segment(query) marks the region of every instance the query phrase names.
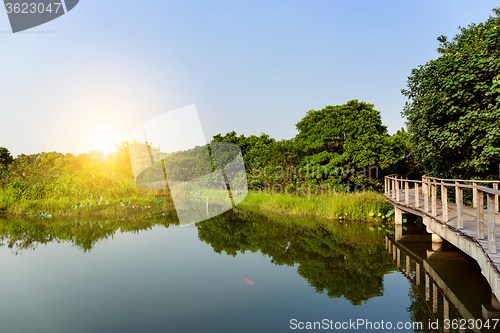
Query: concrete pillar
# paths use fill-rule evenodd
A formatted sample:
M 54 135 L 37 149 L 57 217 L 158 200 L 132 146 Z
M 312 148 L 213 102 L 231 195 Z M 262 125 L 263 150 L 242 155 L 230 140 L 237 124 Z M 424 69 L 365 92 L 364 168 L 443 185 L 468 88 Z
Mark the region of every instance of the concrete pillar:
M 402 225 L 400 224 L 396 224 L 395 227 L 395 239 L 396 241 L 400 241 L 401 240 L 403 236 L 403 232 Z
M 433 242 L 431 245 L 432 251 L 435 252 L 439 251 L 442 247 L 443 243 L 441 242 Z
M 432 233 L 432 242 L 435 243 L 442 243 L 443 241 L 443 239 L 441 237 L 434 233 Z
M 443 239 L 438 235 L 433 232 L 428 226 L 429 224 L 430 226 L 430 220 L 431 220 L 428 216 L 424 216 L 423 218 L 423 222 L 426 227 L 427 232 L 431 234 L 432 242 L 435 243 L 442 243 L 443 241 Z
M 396 225 L 401 224 L 402 224 L 402 210 L 394 206 L 395 214 L 395 223 Z

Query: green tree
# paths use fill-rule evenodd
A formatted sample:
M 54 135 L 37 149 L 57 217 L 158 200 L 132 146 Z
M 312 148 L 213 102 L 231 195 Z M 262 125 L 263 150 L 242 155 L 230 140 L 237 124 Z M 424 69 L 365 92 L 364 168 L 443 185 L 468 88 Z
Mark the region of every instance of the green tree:
M 388 135 L 386 126 L 382 124 L 380 112 L 374 109 L 374 105 L 356 100 L 352 100 L 343 105 L 327 106 L 320 110 L 311 110 L 296 126 L 299 132 L 295 138 L 295 144 L 303 150 L 303 165 L 308 165 L 312 171 L 308 173 L 308 177 L 311 182 L 325 181 L 335 183 L 348 180 L 355 183 L 363 183 L 373 187 L 380 186 L 380 182 L 373 179 L 366 178 L 369 174 L 370 167 L 385 169 L 400 160 L 403 155 L 403 147 L 400 141 Z
M 8 149 L 4 147 L 0 147 L 0 174 L 2 174 L 6 171 L 8 167 L 14 160 L 14 159 L 11 155 Z
M 444 36 L 437 37 L 440 44 L 437 51 L 442 55 L 412 70 L 407 82 L 407 89 L 401 91 L 408 99 L 402 113 L 407 120 L 410 149 L 417 163 L 421 164 L 425 171 L 435 176 L 448 177 L 476 177 L 487 178 L 497 171 L 500 158 L 500 9 L 496 8 L 493 15 L 484 23 L 472 24 L 465 28 L 460 28 L 460 32 L 450 41 Z

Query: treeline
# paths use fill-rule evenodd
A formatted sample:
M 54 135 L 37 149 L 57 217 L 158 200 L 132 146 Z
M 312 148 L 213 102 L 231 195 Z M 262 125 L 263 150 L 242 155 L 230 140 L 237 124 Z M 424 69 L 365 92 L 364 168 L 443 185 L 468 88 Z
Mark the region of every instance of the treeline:
M 213 136 L 211 157 L 222 148 L 214 142 L 230 142 L 238 145 L 241 149 L 250 187 L 259 189 L 280 186 L 288 186 L 287 190 L 306 184 L 337 187 L 337 191 L 353 191 L 357 185 L 362 185 L 364 189 L 381 190 L 384 173 L 407 173 L 413 171 L 414 167 L 409 158 L 405 131 L 400 131 L 391 137 L 381 121 L 380 113 L 370 104 L 353 100 L 344 105 L 328 106 L 321 110 L 310 110 L 297 125 L 298 133 L 295 138 L 288 140 L 275 140 L 266 134 L 246 136 L 233 132 Z M 0 150 L 0 161 L 1 203 L 4 208 L 17 201 L 71 198 L 77 200 L 84 199 L 89 193 L 109 199 L 135 196 L 145 192 L 136 186 L 129 156 L 137 143 L 124 142 L 116 146 L 116 151 L 104 158 L 102 153 L 95 151 L 77 156 L 55 152 L 23 155 L 13 158 L 5 147 Z M 184 166 L 178 172 L 193 169 L 193 159 L 202 147 L 196 147 L 191 152 L 179 152 L 165 159 L 164 165 L 173 171 L 177 164 Z M 161 163 L 151 171 L 163 176 Z M 160 149 L 148 147 L 158 158 Z M 213 167 L 219 167 L 216 162 L 212 161 Z
M 414 174 L 419 172 L 418 167 L 414 164 L 408 149 L 407 134 L 403 129 L 391 136 L 387 131 L 387 127 L 382 124 L 380 112 L 374 109 L 373 104 L 352 100 L 343 105 L 327 106 L 320 110 L 310 110 L 303 119 L 296 124 L 298 134 L 290 140 L 275 140 L 266 134 L 246 136 L 231 132 L 224 135 L 219 134 L 213 137 L 214 142 L 233 142 L 241 147 L 250 185 L 254 188 L 273 187 L 293 191 L 295 187 L 311 184 L 316 185 L 318 189 L 328 188 L 337 191 L 351 191 L 361 188 L 367 190 L 381 190 L 383 185 L 383 176 L 391 173 Z
M 84 200 L 91 192 L 94 196 L 102 196 L 107 199 L 121 198 L 140 194 L 140 189 L 136 187 L 133 178 L 126 143 L 116 147 L 118 151 L 111 153 L 106 160 L 101 152 L 95 151 L 77 156 L 55 152 L 41 153 L 28 155 L 20 154 L 15 160 L 5 148 L 1 150 L 0 182 L 1 186 L 0 199 L 0 208 L 8 207 L 14 202 L 27 200 L 64 199 Z

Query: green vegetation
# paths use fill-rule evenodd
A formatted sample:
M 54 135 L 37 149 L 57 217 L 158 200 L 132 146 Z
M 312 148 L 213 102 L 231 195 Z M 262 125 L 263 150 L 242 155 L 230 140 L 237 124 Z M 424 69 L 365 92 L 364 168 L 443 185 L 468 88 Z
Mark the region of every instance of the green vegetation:
M 14 159 L 11 155 L 7 148 L 3 147 L 0 147 L 0 175 L 4 174 L 7 170 L 9 165 L 14 161 Z
M 429 174 L 443 178 L 482 179 L 496 177 L 500 160 L 500 8 L 495 8 L 494 13 L 485 23 L 472 24 L 465 28 L 450 41 L 444 36 L 439 37 L 440 46 L 437 51 L 442 55 L 413 70 L 408 80 L 407 89 L 401 92 L 410 99 L 406 104 L 402 113 L 406 117 L 409 134 L 409 147 L 415 159 Z
M 348 221 L 375 221 L 380 222 L 385 221 L 392 215 L 391 210 L 392 206 L 388 203 L 382 194 L 374 192 L 369 192 L 353 194 L 335 195 L 313 195 L 309 197 L 305 196 L 274 195 L 269 193 L 264 192 L 250 191 L 247 197 L 238 207 L 245 210 L 273 212 L 282 214 L 288 216 L 314 216 L 322 218 L 330 218 Z
M 296 186 L 314 184 L 326 189 L 342 184 L 342 191 L 352 192 L 358 189 L 381 190 L 383 175 L 388 173 L 399 172 L 407 173 L 403 162 L 406 151 L 405 134 L 403 130 L 392 136 L 387 135 L 387 128 L 381 122 L 380 112 L 374 109 L 373 104 L 353 100 L 343 105 L 327 106 L 320 110 L 310 110 L 304 118 L 295 125 L 299 132 L 294 139 L 277 141 L 266 134 L 247 137 L 243 135 L 238 136 L 234 131 L 224 135 L 219 134 L 213 137 L 215 142 L 231 142 L 239 145 L 242 149 L 244 162 L 247 168 L 247 175 L 253 189 L 277 185 L 285 186 L 290 185 Z
M 109 155 L 107 160 L 102 159 L 97 152 L 82 154 L 77 157 L 71 154 L 64 155 L 56 152 L 19 156 L 8 163 L 4 173 L 0 175 L 0 213 L 28 215 L 34 215 L 44 211 L 53 214 L 69 214 L 76 215 L 102 213 L 116 213 L 128 208 L 124 203 L 129 202 L 136 206 L 157 206 L 158 195 L 164 198 L 167 193 L 160 191 L 143 190 L 135 185 L 126 144 L 117 147 L 118 151 Z M 162 209 L 169 209 L 170 201 L 160 199 L 164 204 Z
M 123 142 L 106 160 L 99 151 L 75 156 L 56 152 L 25 155 L 12 159 L 7 149 L 0 151 L 2 165 L 0 203 L 0 213 L 33 215 L 44 211 L 53 214 L 69 214 L 108 213 L 120 211 L 119 201 L 130 201 L 137 205 L 148 205 L 152 195 L 160 195 L 166 209 L 173 208 L 169 190 L 145 190 L 136 185 L 132 168 L 136 171 L 137 185 L 151 189 L 165 181 L 165 170 L 178 181 L 201 179 L 205 183 L 191 186 L 188 192 L 197 193 L 202 189 L 210 189 L 220 182 L 215 173 L 205 177 L 214 168 L 220 168 L 239 154 L 230 146 L 215 143 L 222 142 L 232 142 L 241 147 L 250 187 L 259 190 L 277 186 L 284 186 L 296 191 L 296 196 L 305 195 L 299 189 L 303 186 L 315 185 L 315 191 L 333 190 L 345 193 L 382 189 L 383 172 L 393 171 L 401 162 L 405 147 L 404 135 L 400 132 L 391 138 L 381 122 L 380 113 L 370 104 L 353 100 L 344 105 L 328 106 L 318 111 L 311 110 L 297 125 L 299 132 L 295 139 L 278 141 L 266 135 L 245 137 L 234 132 L 216 135 L 210 145 L 168 155 L 161 152 L 160 148 L 133 142 Z M 334 214 L 327 217 L 337 217 L 337 210 L 324 210 L 321 214 Z M 380 211 L 376 203 L 372 208 L 375 215 Z M 364 212 L 356 215 L 361 218 L 370 212 Z M 302 204 L 296 201 L 298 211 Z M 243 181 L 239 174 L 236 181 Z M 134 165 L 129 164 L 133 156 Z M 242 191 L 237 185 L 237 193 Z M 376 196 L 367 196 L 370 200 Z
M 295 126 L 299 132 L 295 138 L 295 144 L 302 149 L 302 164 L 308 166 L 313 171 L 305 177 L 312 183 L 324 182 L 332 185 L 342 182 L 342 178 L 347 178 L 344 170 L 355 168 L 356 172 L 355 176 L 350 175 L 351 182 L 355 184 L 364 184 L 376 188 L 378 174 L 370 175 L 381 170 L 386 170 L 401 159 L 404 153 L 403 146 L 397 136 L 393 138 L 387 134 L 387 127 L 382 124 L 380 112 L 374 109 L 372 104 L 351 100 L 346 105 L 328 106 L 318 111 L 312 110 Z

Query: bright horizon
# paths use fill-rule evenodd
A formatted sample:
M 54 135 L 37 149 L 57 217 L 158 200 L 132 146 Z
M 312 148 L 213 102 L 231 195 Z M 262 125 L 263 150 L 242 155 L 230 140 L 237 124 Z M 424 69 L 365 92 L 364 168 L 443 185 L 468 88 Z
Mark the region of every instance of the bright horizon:
M 247 136 L 265 133 L 278 140 L 293 138 L 296 133 L 295 125 L 311 110 L 344 103 L 354 99 L 374 104 L 391 135 L 405 125 L 400 113 L 406 100 L 400 93 L 412 69 L 437 57 L 438 36 L 445 35 L 452 39 L 459 31 L 457 27 L 485 21 L 499 3 L 495 1 L 483 1 L 479 3 L 449 1 L 408 3 L 399 1 L 373 2 L 316 1 L 312 2 L 290 1 L 239 3 L 228 1 L 205 2 L 199 1 L 149 3 L 132 1 L 100 2 L 82 0 L 72 11 L 57 19 L 24 32 L 12 34 L 6 12 L 0 13 L 0 38 L 3 50 L 0 54 L 0 92 L 0 146 L 7 147 L 13 156 L 54 151 L 78 155 L 97 149 L 106 155 L 127 138 L 133 129 L 152 118 L 188 105 L 196 105 L 207 142 L 215 135 L 234 131 Z

